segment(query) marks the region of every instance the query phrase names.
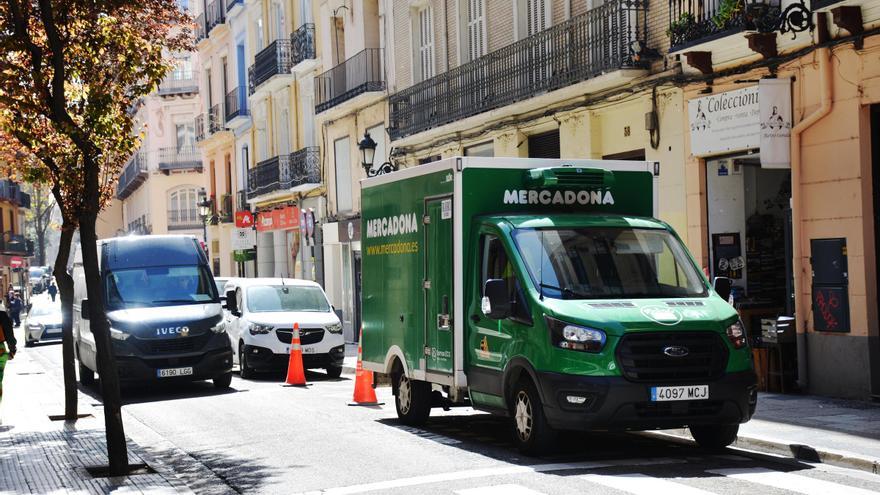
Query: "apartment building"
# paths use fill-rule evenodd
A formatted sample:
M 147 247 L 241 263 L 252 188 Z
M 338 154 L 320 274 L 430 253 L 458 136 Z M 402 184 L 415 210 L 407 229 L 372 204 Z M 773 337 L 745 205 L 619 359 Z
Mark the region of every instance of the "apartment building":
M 32 240 L 25 238 L 24 233 L 25 218 L 26 210 L 31 209 L 31 198 L 29 194 L 21 190 L 20 185 L 8 179 L 0 179 L 0 235 L 0 283 L 4 289 L 10 284 L 19 285 L 27 285 L 28 276 L 26 271 L 29 264 L 27 258 L 34 255 L 34 245 Z M 21 267 L 24 271 L 19 273 L 12 270 L 17 267 Z

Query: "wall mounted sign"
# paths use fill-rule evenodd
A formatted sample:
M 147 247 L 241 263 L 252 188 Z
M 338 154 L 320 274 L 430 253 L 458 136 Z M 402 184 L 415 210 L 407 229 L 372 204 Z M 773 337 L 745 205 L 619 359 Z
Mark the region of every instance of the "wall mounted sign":
M 231 244 L 233 250 L 243 250 L 252 249 L 256 243 L 256 236 L 254 230 L 250 228 L 237 228 L 231 230 Z
M 688 106 L 692 153 L 696 156 L 703 156 L 760 147 L 760 114 L 758 85 L 690 100 Z
M 792 124 L 791 81 L 788 77 L 783 79 L 761 79 L 759 83 L 760 123 L 760 156 L 762 168 L 790 168 L 790 140 Z
M 258 231 L 263 232 L 277 230 L 285 230 L 299 228 L 300 224 L 300 216 L 298 207 L 290 206 L 258 212 L 256 226 Z
M 249 228 L 253 226 L 253 214 L 249 211 L 245 210 L 235 212 L 235 223 L 236 227 L 241 228 Z
M 338 237 L 341 242 L 356 242 L 361 240 L 361 218 L 354 218 L 352 219 L 338 221 Z

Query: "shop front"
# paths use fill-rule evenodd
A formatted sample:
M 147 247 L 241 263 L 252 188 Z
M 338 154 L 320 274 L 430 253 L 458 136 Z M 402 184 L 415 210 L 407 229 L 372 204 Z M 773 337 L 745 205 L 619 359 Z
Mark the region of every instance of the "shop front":
M 299 253 L 301 248 L 300 215 L 300 209 L 296 206 L 284 205 L 273 207 L 261 208 L 256 214 L 256 258 L 259 277 L 281 277 L 296 278 L 301 272 Z
M 324 224 L 322 228 L 326 278 L 325 290 L 343 322 L 343 332 L 346 342 L 355 342 L 359 339 L 361 292 L 361 237 L 360 218 L 357 217 Z

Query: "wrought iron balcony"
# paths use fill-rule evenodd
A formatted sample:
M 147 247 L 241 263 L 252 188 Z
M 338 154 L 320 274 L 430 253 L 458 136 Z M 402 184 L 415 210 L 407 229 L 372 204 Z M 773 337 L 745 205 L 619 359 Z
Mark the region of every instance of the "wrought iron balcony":
M 202 229 L 203 223 L 198 216 L 198 210 L 194 204 L 191 208 L 175 209 L 168 209 L 167 226 L 167 230 L 185 230 Z
M 255 55 L 255 63 L 249 67 L 249 94 L 253 94 L 257 88 L 274 76 L 281 74 L 289 74 L 292 66 L 292 45 L 290 39 L 280 39 L 275 41 Z
M 206 21 L 207 25 L 206 27 L 208 34 L 215 27 L 225 22 L 225 11 L 223 3 L 223 0 L 215 0 L 207 4 L 206 9 Z
M 397 139 L 482 113 L 593 78 L 610 71 L 629 68 L 642 68 L 645 64 L 634 60 L 630 46 L 633 41 L 646 39 L 647 0 L 612 0 L 557 25 L 389 96 L 391 139 Z
M 139 217 L 128 223 L 127 229 L 127 233 L 134 234 L 144 235 L 148 235 L 152 233 L 152 226 L 149 220 L 150 216 L 145 214 Z
M 33 251 L 33 243 L 22 235 L 13 233 L 10 231 L 2 232 L 2 238 L 0 238 L 0 251 L 8 254 L 12 254 L 26 256 L 32 255 Z
M 318 147 L 307 147 L 287 155 L 277 156 L 259 163 L 252 169 L 248 171 L 248 185 L 247 198 L 251 200 L 255 197 L 276 191 L 290 189 L 305 184 L 319 184 L 321 181 L 319 151 Z
M 176 69 L 167 75 L 159 85 L 157 92 L 158 96 L 169 96 L 183 94 L 189 94 L 198 93 L 198 83 L 192 70 L 186 70 Z
M 19 207 L 27 209 L 31 208 L 31 195 L 22 191 L 19 191 L 19 198 L 18 203 Z
M 194 120 L 195 136 L 195 140 L 198 142 L 204 140 L 206 137 L 206 132 L 207 128 L 206 121 L 206 116 L 204 113 L 198 115 Z
M 205 13 L 200 13 L 195 19 L 195 39 L 196 43 L 202 40 L 207 38 L 207 31 L 206 18 Z
M 121 200 L 125 199 L 133 193 L 147 179 L 148 173 L 145 153 L 142 151 L 137 151 L 127 163 L 119 177 L 117 188 L 116 197 Z
M 235 6 L 244 4 L 244 0 L 225 0 L 225 12 L 228 14 Z
M 184 170 L 197 170 L 201 171 L 203 167 L 199 150 L 193 146 L 187 146 L 183 147 L 168 147 L 159 149 L 159 156 L 158 167 L 161 171 Z
M 2 179 L 0 182 L 0 200 L 6 201 L 23 208 L 31 209 L 31 199 L 30 195 L 22 191 L 20 185 L 8 179 Z
M 367 48 L 338 65 L 315 77 L 316 113 L 322 112 L 363 93 L 373 91 L 384 91 L 386 87 L 382 49 L 374 48 Z
M 247 100 L 244 87 L 236 87 L 225 96 L 225 122 L 228 123 L 238 117 L 245 117 L 249 115 Z
M 222 223 L 231 223 L 234 219 L 234 202 L 232 194 L 223 194 L 220 199 L 218 211 L 217 210 L 218 221 Z
M 211 108 L 208 114 L 208 134 L 213 134 L 225 129 L 224 125 L 225 123 L 223 112 L 221 110 L 221 104 L 214 104 Z
M 292 65 L 296 65 L 305 60 L 316 58 L 315 51 L 315 24 L 308 23 L 301 26 L 291 35 L 292 51 Z
M 237 207 L 238 211 L 242 211 L 249 210 L 249 206 L 247 200 L 247 190 L 243 189 L 236 192 L 237 200 Z

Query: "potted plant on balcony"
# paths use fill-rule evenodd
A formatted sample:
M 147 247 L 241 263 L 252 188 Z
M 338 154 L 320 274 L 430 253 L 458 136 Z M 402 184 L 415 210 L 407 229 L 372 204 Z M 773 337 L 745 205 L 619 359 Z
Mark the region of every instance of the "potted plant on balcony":
M 718 11 L 715 15 L 710 18 L 712 22 L 719 31 L 727 28 L 734 24 L 734 21 L 740 17 L 743 10 L 743 0 L 722 0 L 719 6 Z
M 679 18 L 671 22 L 666 32 L 667 36 L 670 38 L 672 46 L 684 41 L 687 39 L 688 35 L 694 28 L 696 24 L 695 16 L 689 12 L 684 12 L 679 17 Z

